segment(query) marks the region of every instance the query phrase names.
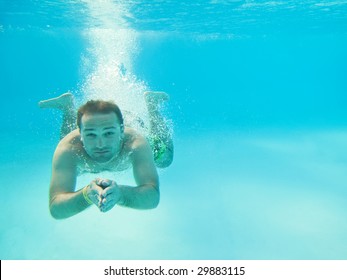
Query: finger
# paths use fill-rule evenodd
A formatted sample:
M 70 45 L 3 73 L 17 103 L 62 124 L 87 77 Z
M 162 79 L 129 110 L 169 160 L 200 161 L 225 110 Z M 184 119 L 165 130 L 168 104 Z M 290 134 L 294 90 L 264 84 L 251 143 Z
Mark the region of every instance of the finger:
M 100 201 L 102 205 L 103 204 L 116 203 L 118 202 L 118 201 L 116 197 L 110 195 L 106 197 L 102 197 Z
M 116 204 L 114 200 L 110 200 L 108 201 L 104 204 L 100 204 L 99 209 L 101 210 L 99 211 L 106 212 L 112 209 Z
M 97 181 L 96 179 L 96 184 L 103 188 L 109 187 L 112 183 L 112 180 L 106 179 L 98 179 Z
M 99 195 L 95 193 L 91 195 L 90 198 L 93 203 L 98 206 L 101 200 Z
M 97 185 L 100 186 L 101 186 L 101 185 L 104 180 L 103 178 L 95 178 L 92 182 Z
M 100 186 L 100 184 L 103 179 L 101 178 L 97 178 L 91 182 L 95 183 L 93 184 Z
M 98 185 L 102 186 L 106 186 L 110 185 L 112 181 L 108 179 L 100 179 L 97 181 Z
M 103 190 L 103 188 L 99 186 L 96 182 L 97 181 L 92 181 L 92 183 L 90 184 L 91 190 L 94 192 L 98 192 L 96 193 L 101 194 Z
M 102 211 L 107 208 L 108 208 L 110 204 L 114 203 L 110 198 L 108 199 L 104 198 L 100 198 L 100 199 L 97 205 L 98 205 L 98 208 Z
M 115 203 L 114 198 L 113 198 L 109 196 L 110 197 L 103 198 L 102 196 L 99 203 L 100 208 L 102 206 L 103 206 L 107 205 L 111 203 Z
M 107 187 L 109 188 L 105 188 L 102 192 L 101 194 L 103 198 L 104 197 L 105 197 L 109 195 L 113 194 L 114 190 L 115 189 L 111 187 Z
M 101 196 L 103 189 L 95 184 L 95 182 L 88 186 L 89 188 L 89 196 L 93 203 L 97 205 L 100 201 L 101 200 Z
M 97 197 L 99 199 L 102 195 L 103 189 L 99 187 L 93 187 L 91 190 L 91 194 L 93 197 Z

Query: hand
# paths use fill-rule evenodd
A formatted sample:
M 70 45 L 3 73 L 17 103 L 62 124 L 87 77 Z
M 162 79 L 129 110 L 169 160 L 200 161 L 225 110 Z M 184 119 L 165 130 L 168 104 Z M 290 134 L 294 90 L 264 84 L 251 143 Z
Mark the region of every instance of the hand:
M 97 185 L 104 189 L 112 184 L 113 181 L 108 179 L 105 179 L 97 178 L 95 181 Z
M 110 180 L 97 178 L 98 179 L 93 180 L 86 188 L 86 194 L 88 197 L 93 203 L 94 204 L 99 207 L 99 205 L 102 199 L 102 193 L 105 187 L 109 186 L 111 183 L 111 181 Z
M 100 201 L 98 205 L 100 211 L 105 212 L 109 211 L 110 210 L 120 201 L 122 194 L 120 189 L 116 182 L 111 180 L 103 180 L 103 185 L 107 185 L 103 190 L 100 196 Z

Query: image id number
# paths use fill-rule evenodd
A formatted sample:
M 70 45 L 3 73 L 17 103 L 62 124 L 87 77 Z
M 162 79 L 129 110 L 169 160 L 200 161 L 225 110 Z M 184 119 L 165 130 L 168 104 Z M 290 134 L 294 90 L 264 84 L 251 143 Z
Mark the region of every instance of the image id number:
M 245 267 L 198 267 L 198 271 L 197 275 L 236 275 L 234 276 L 241 275 L 245 275 Z

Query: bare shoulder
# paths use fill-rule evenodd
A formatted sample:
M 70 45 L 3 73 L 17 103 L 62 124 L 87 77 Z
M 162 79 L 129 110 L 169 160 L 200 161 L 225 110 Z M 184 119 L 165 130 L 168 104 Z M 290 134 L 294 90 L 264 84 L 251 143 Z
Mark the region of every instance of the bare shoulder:
M 148 143 L 146 139 L 143 135 L 139 133 L 135 130 L 131 128 L 126 127 L 125 130 L 124 135 L 125 139 L 124 143 L 125 147 L 124 148 L 129 151 L 134 151 L 143 149 L 149 147 Z
M 80 135 L 78 131 L 79 130 L 74 130 L 63 138 L 58 144 L 55 151 L 53 161 L 54 164 L 75 165 L 77 162 L 77 158 L 81 155 L 82 151 L 82 147 L 83 147 L 80 139 Z
M 130 129 L 125 131 L 125 150 L 127 150 L 129 158 L 133 165 L 133 167 L 137 167 L 151 165 L 154 169 L 154 163 L 152 151 L 149 144 L 144 136 L 133 129 Z

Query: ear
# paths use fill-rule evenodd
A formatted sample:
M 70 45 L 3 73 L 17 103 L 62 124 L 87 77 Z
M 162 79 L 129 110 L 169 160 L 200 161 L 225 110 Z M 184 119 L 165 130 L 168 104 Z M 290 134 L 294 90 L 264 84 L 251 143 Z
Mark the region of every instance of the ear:
M 123 140 L 124 138 L 124 125 L 122 125 L 124 124 L 120 125 L 120 130 L 121 134 L 120 135 L 120 139 Z

